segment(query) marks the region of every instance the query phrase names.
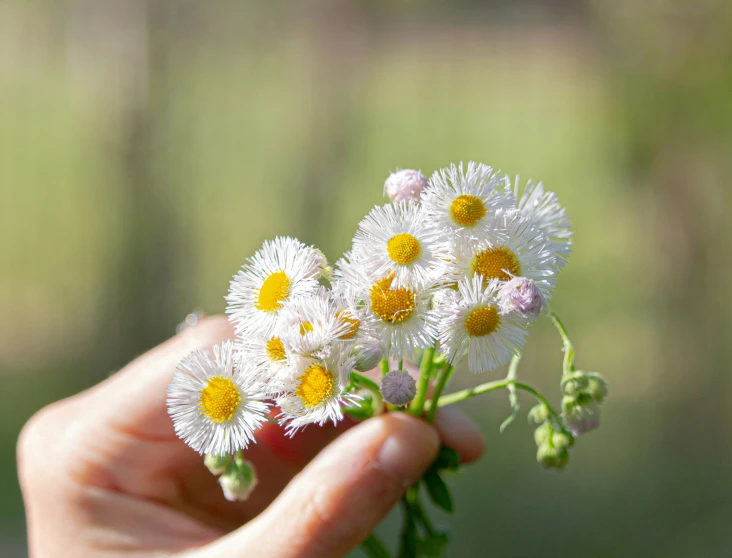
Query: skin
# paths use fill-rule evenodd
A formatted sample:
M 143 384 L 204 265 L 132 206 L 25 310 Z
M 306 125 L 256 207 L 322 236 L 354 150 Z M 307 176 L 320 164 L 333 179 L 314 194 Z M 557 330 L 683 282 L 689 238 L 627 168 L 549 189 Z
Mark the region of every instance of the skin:
M 266 424 L 245 454 L 258 470 L 260 483 L 247 502 L 226 502 L 214 476 L 203 466 L 202 457 L 177 438 L 165 406 L 166 387 L 180 359 L 195 349 L 211 346 L 234 336 L 227 319 L 213 316 L 139 357 L 118 373 L 90 389 L 42 409 L 25 425 L 18 443 L 18 470 L 27 513 L 30 554 L 34 557 L 109 558 L 175 556 L 195 558 L 241 557 L 326 558 L 342 556 L 360 543 L 399 500 L 408 486 L 418 479 L 436 456 L 440 440 L 460 453 L 464 462 L 475 461 L 483 452 L 483 440 L 477 428 L 455 409 L 441 410 L 435 428 L 406 414 L 393 413 L 356 424 L 306 428 L 290 440 L 277 425 Z

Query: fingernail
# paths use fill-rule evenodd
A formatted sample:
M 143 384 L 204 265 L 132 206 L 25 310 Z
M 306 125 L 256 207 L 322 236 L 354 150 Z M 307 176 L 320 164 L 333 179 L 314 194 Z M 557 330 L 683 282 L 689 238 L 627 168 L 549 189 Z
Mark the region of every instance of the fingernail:
M 439 439 L 436 430 L 421 420 L 401 413 L 394 413 L 382 419 L 387 422 L 390 433 L 384 441 L 378 455 L 379 467 L 388 472 L 398 479 L 402 479 L 404 485 L 408 486 L 417 480 L 434 459 L 437 453 L 439 445 Z

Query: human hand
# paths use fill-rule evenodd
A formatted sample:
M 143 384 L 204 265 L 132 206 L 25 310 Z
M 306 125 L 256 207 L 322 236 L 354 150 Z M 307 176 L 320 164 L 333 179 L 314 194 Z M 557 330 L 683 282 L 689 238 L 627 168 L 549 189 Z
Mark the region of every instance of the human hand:
M 102 557 L 180 556 L 203 558 L 250 556 L 280 558 L 325 558 L 343 556 L 365 538 L 434 460 L 441 439 L 467 462 L 477 459 L 484 449 L 480 432 L 458 410 L 445 409 L 438 415 L 436 431 L 426 423 L 402 413 L 388 413 L 355 426 L 347 420 L 337 427 L 307 428 L 291 440 L 278 425 L 265 424 L 245 455 L 259 473 L 260 483 L 247 502 L 227 502 L 214 476 L 204 467 L 202 458 L 176 436 L 165 405 L 167 385 L 179 361 L 191 351 L 230 339 L 233 333 L 225 317 L 208 318 L 144 355 L 107 380 L 83 392 L 42 409 L 25 425 L 18 444 L 18 469 L 26 507 L 31 557 Z

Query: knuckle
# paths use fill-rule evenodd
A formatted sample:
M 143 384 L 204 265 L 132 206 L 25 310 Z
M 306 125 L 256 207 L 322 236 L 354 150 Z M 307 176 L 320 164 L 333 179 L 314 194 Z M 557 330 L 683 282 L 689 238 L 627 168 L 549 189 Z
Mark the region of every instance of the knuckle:
M 58 418 L 60 402 L 55 402 L 39 410 L 25 423 L 18 437 L 16 451 L 18 470 L 21 476 L 21 482 L 24 473 L 34 466 L 45 455 L 49 440 L 53 438 L 58 428 Z

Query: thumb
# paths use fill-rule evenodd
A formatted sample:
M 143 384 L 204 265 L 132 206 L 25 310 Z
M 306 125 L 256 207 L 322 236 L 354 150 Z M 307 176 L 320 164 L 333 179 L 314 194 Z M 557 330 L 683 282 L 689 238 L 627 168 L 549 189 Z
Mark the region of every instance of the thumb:
M 218 548 L 210 555 L 232 557 L 257 555 L 269 558 L 340 558 L 365 539 L 380 521 L 401 498 L 408 487 L 418 480 L 437 455 L 439 440 L 437 432 L 423 421 L 401 413 L 390 413 L 369 420 L 349 430 L 326 448 L 297 476 L 271 505 L 254 521 L 213 544 Z

